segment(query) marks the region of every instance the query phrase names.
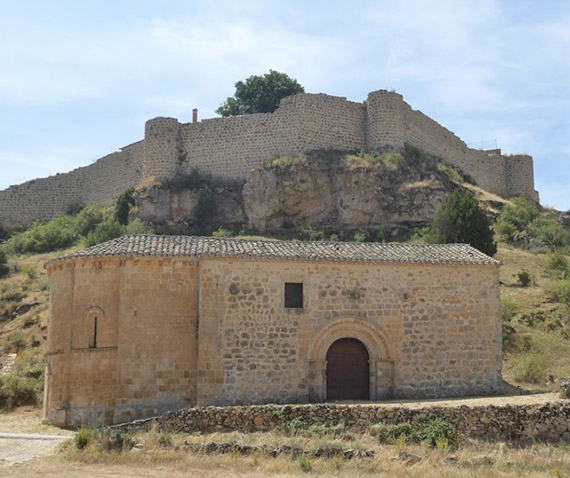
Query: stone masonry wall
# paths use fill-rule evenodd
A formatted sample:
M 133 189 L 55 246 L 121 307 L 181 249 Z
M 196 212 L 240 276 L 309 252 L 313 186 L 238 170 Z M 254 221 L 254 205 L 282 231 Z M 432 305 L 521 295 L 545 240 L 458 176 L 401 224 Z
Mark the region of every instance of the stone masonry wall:
M 47 266 L 53 292 L 50 297 L 50 331 L 46 353 L 48 365 L 45 413 L 53 423 L 68 425 L 82 423 L 117 423 L 194 405 L 326 401 L 326 352 L 338 338 L 355 338 L 363 343 L 369 354 L 370 399 L 379 400 L 391 397 L 411 398 L 484 394 L 501 391 L 501 345 L 497 266 L 343 263 L 211 258 L 130 258 L 112 257 L 58 261 Z M 284 306 L 284 282 L 303 283 L 303 308 L 288 308 Z M 93 318 L 97 317 L 97 346 L 92 348 Z
M 76 170 L 69 173 L 56 175 L 46 178 L 33 180 L 19 185 L 12 186 L 0 192 L 0 219 L 3 223 L 12 225 L 25 226 L 36 220 L 47 221 L 67 211 L 81 202 L 82 188 L 81 173 Z
M 103 157 L 91 165 L 79 168 L 67 173 L 30 181 L 0 191 L 0 219 L 7 224 L 25 226 L 36 220 L 47 221 L 80 205 L 94 202 L 109 204 L 119 196 L 128 187 L 137 185 L 141 181 L 142 175 L 142 165 L 143 141 L 125 147 L 119 151 Z
M 198 123 L 181 124 L 174 118 L 155 118 L 146 123 L 144 140 L 98 160 L 92 165 L 77 169 L 69 173 L 32 181 L 0 191 L 0 219 L 9 224 L 27 225 L 34 220 L 48 220 L 76 205 L 91 202 L 110 203 L 128 187 L 155 180 L 165 182 L 180 174 L 188 174 L 195 168 L 222 179 L 243 181 L 252 169 L 262 166 L 265 161 L 278 156 L 319 149 L 353 150 L 370 149 L 403 149 L 406 143 L 440 157 L 469 174 L 485 189 L 503 196 L 520 195 L 537 201 L 538 195 L 534 190 L 532 158 L 523 155 L 509 156 L 469 149 L 461 139 L 419 111 L 414 110 L 396 93 L 380 90 L 369 94 L 365 103 L 353 103 L 344 98 L 320 94 L 304 94 L 285 98 L 276 112 L 204 120 Z
M 154 415 L 196 403 L 196 374 L 198 291 L 198 262 L 186 259 L 130 260 L 112 258 L 100 259 L 88 258 L 71 262 L 60 262 L 47 266 L 51 282 L 49 332 L 46 354 L 48 364 L 46 376 L 45 416 L 60 426 L 85 423 L 114 423 Z M 94 331 L 90 317 L 97 317 L 97 347 L 90 347 L 90 339 Z
M 349 102 L 342 98 L 319 94 L 320 95 L 301 95 L 284 99 L 279 109 L 274 113 L 246 115 L 234 117 L 210 119 L 201 122 L 181 125 L 180 137 L 184 160 L 180 166 L 180 173 L 189 174 L 194 167 L 223 179 L 243 180 L 251 169 L 261 166 L 266 160 L 282 155 L 299 152 L 318 149 L 360 150 L 365 148 L 365 128 L 364 105 L 357 103 Z
M 534 184 L 532 160 L 531 156 L 521 155 L 504 156 L 500 154 L 500 150 L 495 150 L 491 152 L 471 149 L 458 137 L 452 132 L 424 114 L 420 111 L 414 110 L 406 103 L 399 94 L 380 92 L 383 96 L 387 94 L 399 96 L 400 100 L 392 109 L 397 111 L 399 105 L 398 118 L 402 118 L 401 122 L 404 132 L 403 138 L 404 142 L 443 159 L 469 175 L 484 189 L 502 196 L 523 196 L 533 200 L 538 200 L 538 195 L 534 189 Z M 370 94 L 368 102 L 374 101 L 379 92 Z
M 325 373 L 324 355 L 335 333 L 327 331 L 332 327 L 343 337 L 353 337 L 362 341 L 369 351 L 373 378 L 371 389 L 373 399 L 389 396 L 410 398 L 483 394 L 501 391 L 501 341 L 498 278 L 494 267 L 400 264 L 341 264 L 201 259 L 200 318 L 198 365 L 198 405 L 318 401 L 327 399 L 323 384 Z M 285 308 L 283 302 L 284 282 L 303 282 L 304 304 L 302 309 Z
M 502 440 L 515 442 L 544 441 L 559 441 L 570 442 L 570 400 L 561 400 L 539 405 L 470 406 L 450 407 L 426 406 L 419 409 L 378 404 L 362 405 L 333 404 L 293 405 L 280 406 L 276 405 L 254 406 L 194 408 L 166 414 L 165 416 L 123 425 L 116 428 L 132 431 L 141 430 L 148 430 L 154 425 L 167 432 L 194 433 L 198 431 L 203 433 L 223 431 L 268 431 L 296 419 L 301 419 L 307 426 L 316 425 L 332 426 L 342 423 L 349 429 L 364 431 L 374 424 L 381 423 L 392 424 L 408 422 L 427 416 L 443 418 L 457 425 L 461 435 L 468 437 L 493 441 Z

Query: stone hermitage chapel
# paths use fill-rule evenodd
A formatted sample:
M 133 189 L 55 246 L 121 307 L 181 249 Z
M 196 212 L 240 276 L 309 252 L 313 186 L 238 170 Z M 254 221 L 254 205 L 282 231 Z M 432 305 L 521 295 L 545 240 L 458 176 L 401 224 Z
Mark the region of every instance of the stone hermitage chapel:
M 123 237 L 49 261 L 46 265 L 50 280 L 50 309 L 44 414 L 53 424 L 63 426 L 124 422 L 190 406 L 368 400 L 454 396 L 496 393 L 501 391 L 501 331 L 498 271 L 501 263 L 464 244 L 430 245 L 323 242 L 277 242 L 202 237 L 137 235 Z

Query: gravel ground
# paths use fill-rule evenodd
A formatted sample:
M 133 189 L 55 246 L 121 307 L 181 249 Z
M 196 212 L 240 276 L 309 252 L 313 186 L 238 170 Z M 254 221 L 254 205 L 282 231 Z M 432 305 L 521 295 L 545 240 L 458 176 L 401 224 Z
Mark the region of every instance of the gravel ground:
M 61 443 L 70 437 L 61 436 L 30 434 L 25 435 L 17 434 L 6 434 L 0 433 L 0 469 L 32 460 L 53 450 Z

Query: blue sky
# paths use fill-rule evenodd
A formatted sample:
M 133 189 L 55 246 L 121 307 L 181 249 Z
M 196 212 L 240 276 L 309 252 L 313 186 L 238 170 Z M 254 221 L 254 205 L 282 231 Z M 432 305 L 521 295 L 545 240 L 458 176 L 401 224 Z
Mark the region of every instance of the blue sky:
M 344 96 L 353 101 L 364 101 L 369 91 L 391 88 L 404 95 L 406 101 L 457 134 L 472 147 L 501 148 L 506 153 L 528 153 L 535 158 L 535 183 L 544 204 L 563 210 L 570 209 L 570 4 L 565 0 L 444 0 L 308 1 L 74 0 L 0 0 L 0 188 L 88 165 L 96 159 L 144 137 L 144 121 L 156 116 L 173 116 L 184 122 L 190 121 L 192 108 L 197 107 L 201 119 L 215 116 L 214 110 L 234 91 L 234 82 L 275 69 L 296 78 L 308 92 Z

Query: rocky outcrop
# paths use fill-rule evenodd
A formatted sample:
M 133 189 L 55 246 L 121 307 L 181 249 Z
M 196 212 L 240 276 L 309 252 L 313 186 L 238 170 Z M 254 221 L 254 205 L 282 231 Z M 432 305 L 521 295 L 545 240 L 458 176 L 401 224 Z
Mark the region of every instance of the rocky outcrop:
M 276 231 L 299 227 L 329 228 L 336 230 L 350 230 L 362 227 L 390 230 L 401 227 L 415 227 L 429 224 L 447 196 L 456 185 L 450 181 L 449 169 L 438 169 L 438 161 L 425 155 L 398 152 L 353 154 L 335 151 L 318 151 L 290 157 L 278 158 L 249 173 L 245 184 L 218 184 L 196 172 L 195 176 L 181 177 L 169 184 L 152 184 L 139 188 L 136 193 L 136 217 L 154 225 L 165 225 L 176 231 L 195 225 L 243 225 L 259 232 Z
M 436 212 L 452 189 L 452 185 L 446 175 L 431 164 L 414 163 L 397 152 L 380 155 L 330 154 L 312 159 L 308 154 L 286 161 L 281 159 L 253 171 L 249 175 L 242 192 L 245 213 L 250 227 L 259 230 L 271 230 L 287 228 L 293 226 L 331 226 L 340 228 L 379 227 L 390 229 L 395 226 L 424 225 L 431 222 Z
M 168 184 L 157 183 L 139 188 L 134 195 L 136 207 L 134 211 L 134 216 L 145 222 L 153 225 L 157 230 L 166 229 L 172 232 L 187 233 L 189 227 L 200 225 L 204 226 L 220 224 L 228 225 L 237 224 L 242 224 L 246 221 L 241 203 L 241 185 L 213 185 L 207 180 L 202 180 L 196 184 L 192 184 L 188 187 L 173 187 Z

